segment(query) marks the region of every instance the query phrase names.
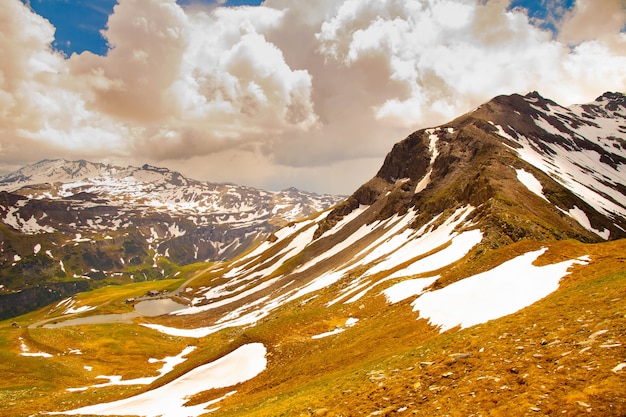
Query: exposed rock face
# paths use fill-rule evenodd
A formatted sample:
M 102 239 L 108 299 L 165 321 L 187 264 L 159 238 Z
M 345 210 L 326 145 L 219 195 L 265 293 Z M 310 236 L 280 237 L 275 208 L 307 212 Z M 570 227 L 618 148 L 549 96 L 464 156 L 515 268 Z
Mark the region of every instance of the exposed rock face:
M 414 207 L 420 212 L 415 227 L 424 224 L 440 213 L 468 204 L 481 208 L 475 214 L 476 220 L 484 221 L 491 242 L 497 246 L 526 238 L 573 238 L 588 242 L 626 237 L 626 179 L 623 168 L 626 162 L 626 97 L 619 93 L 606 93 L 592 103 L 565 108 L 533 92 L 526 95 L 499 96 L 470 113 L 439 127 L 417 131 L 394 146 L 377 175 L 328 216 L 324 230 L 361 204 L 370 205 L 374 201 L 384 199 L 377 218 L 384 219 Z M 518 178 L 524 172 L 530 173 L 541 184 L 543 196 L 532 194 Z M 575 219 L 570 213 L 581 213 L 587 220 Z

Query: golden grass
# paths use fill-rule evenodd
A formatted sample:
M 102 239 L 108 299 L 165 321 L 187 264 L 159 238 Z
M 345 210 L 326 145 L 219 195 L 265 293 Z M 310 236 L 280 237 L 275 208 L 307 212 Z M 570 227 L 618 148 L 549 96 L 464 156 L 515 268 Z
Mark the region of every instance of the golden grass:
M 340 283 L 319 292 L 319 296 L 303 304 L 301 299 L 281 307 L 253 327 L 228 329 L 198 340 L 167 336 L 137 325 L 115 324 L 48 329 L 13 328 L 8 321 L 0 323 L 0 400 L 4 404 L 0 415 L 13 416 L 28 415 L 44 410 L 60 410 L 116 399 L 140 392 L 148 387 L 113 387 L 68 394 L 64 388 L 95 384 L 94 374 L 123 375 L 125 379 L 153 375 L 161 364 L 149 364 L 147 359 L 176 355 L 188 344 L 199 346 L 186 362 L 151 387 L 159 386 L 200 364 L 210 362 L 245 343 L 262 342 L 268 349 L 268 369 L 255 378 L 230 389 L 238 392 L 219 403 L 220 410 L 212 416 L 358 416 L 362 415 L 479 416 L 566 415 L 626 416 L 626 373 L 611 370 L 626 359 L 626 250 L 626 241 L 587 245 L 572 241 L 547 243 L 549 250 L 536 262 L 551 263 L 590 254 L 593 263 L 577 267 L 563 280 L 558 291 L 518 313 L 460 331 L 453 329 L 441 335 L 413 312 L 408 300 L 389 306 L 380 292 L 389 283 L 379 286 L 356 304 L 325 306 L 333 298 Z M 466 258 L 441 274 L 445 284 L 489 268 L 545 244 L 523 242 Z M 125 298 L 159 284 L 177 286 L 172 283 L 162 281 L 99 289 L 76 297 L 84 303 L 107 302 L 113 311 Z M 53 359 L 19 357 L 19 336 L 34 351 L 50 352 Z M 360 320 L 342 333 L 322 339 L 310 337 L 341 326 L 349 316 Z M 225 390 L 212 390 L 195 396 L 190 403 L 198 403 L 224 395 Z M 44 317 L 46 309 L 19 319 L 28 322 Z M 68 354 L 69 349 L 81 349 L 82 355 Z M 207 272 L 205 284 L 214 277 Z M 85 365 L 95 367 L 91 372 L 84 369 Z
M 273 352 L 269 370 L 240 389 L 240 393 L 223 402 L 219 416 L 252 415 L 256 416 L 327 415 L 332 416 L 383 415 L 458 416 L 481 415 L 505 416 L 518 415 L 575 415 L 620 416 L 626 414 L 626 375 L 610 371 L 625 359 L 626 331 L 625 293 L 626 275 L 623 258 L 614 254 L 625 253 L 626 241 L 588 246 L 573 242 L 561 242 L 553 244 L 541 262 L 556 262 L 587 254 L 599 262 L 577 270 L 563 280 L 560 290 L 530 307 L 510 316 L 460 331 L 453 330 L 439 335 L 422 320 L 416 320 L 407 303 L 392 307 L 382 305 L 381 297 L 371 297 L 362 303 L 364 309 L 346 311 L 348 307 L 332 309 L 326 313 L 332 316 L 354 314 L 362 320 L 353 329 L 320 341 L 283 337 L 278 349 Z M 301 325 L 288 326 L 302 333 L 310 322 L 321 318 L 303 316 Z M 589 337 L 599 330 L 608 330 L 595 338 Z M 500 253 L 499 257 L 510 258 L 513 253 Z M 591 339 L 591 349 L 583 351 Z

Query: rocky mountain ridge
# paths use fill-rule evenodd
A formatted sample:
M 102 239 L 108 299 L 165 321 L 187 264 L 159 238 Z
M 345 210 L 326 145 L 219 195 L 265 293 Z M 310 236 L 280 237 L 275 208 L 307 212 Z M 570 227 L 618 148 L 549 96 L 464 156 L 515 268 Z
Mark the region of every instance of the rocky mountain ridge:
M 0 177 L 0 191 L 6 191 L 38 200 L 47 199 L 51 200 L 68 199 L 77 196 L 84 199 L 106 199 L 108 204 L 123 207 L 129 202 L 131 206 L 157 211 L 182 214 L 223 216 L 215 219 L 222 223 L 230 221 L 237 223 L 237 219 L 226 216 L 232 214 L 268 219 L 272 216 L 277 223 L 285 224 L 325 209 L 340 201 L 342 197 L 303 192 L 293 188 L 276 192 L 229 184 L 218 184 L 190 179 L 177 172 L 145 164 L 141 167 L 122 167 L 85 161 L 44 160 Z
M 376 176 L 353 194 L 348 201 L 328 216 L 328 223 L 360 204 L 369 204 L 383 197 L 389 201 L 377 216 L 382 218 L 399 211 L 405 211 L 410 207 L 419 207 L 422 224 L 438 214 L 458 205 L 470 204 L 488 211 L 484 217 L 491 222 L 501 221 L 496 239 L 511 243 L 525 236 L 572 237 L 586 241 L 624 237 L 626 229 L 626 176 L 621 168 L 626 162 L 626 99 L 622 93 L 607 93 L 592 103 L 565 108 L 532 92 L 525 96 L 515 95 L 497 97 L 464 116 L 439 127 L 417 131 L 394 146 Z M 518 224 L 510 225 L 500 217 L 510 217 L 513 208 L 525 217 L 539 210 L 527 228 L 521 226 L 529 220 L 517 217 Z M 510 193 L 509 197 L 517 203 L 501 208 L 509 213 L 499 214 L 499 198 Z M 559 230 L 537 227 L 543 224 L 544 214 L 559 225 Z M 546 214 L 533 201 L 537 196 L 553 206 Z M 530 190 L 532 199 L 520 198 L 522 193 L 527 195 Z M 524 179 L 531 181 L 535 187 L 530 189 Z

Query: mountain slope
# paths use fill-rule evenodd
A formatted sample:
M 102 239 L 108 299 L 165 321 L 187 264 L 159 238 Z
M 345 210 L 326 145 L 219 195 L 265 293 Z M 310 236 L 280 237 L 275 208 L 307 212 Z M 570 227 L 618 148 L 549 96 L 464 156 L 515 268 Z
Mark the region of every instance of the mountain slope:
M 84 161 L 44 160 L 0 178 L 0 191 L 7 191 L 39 200 L 46 199 L 55 200 L 74 198 L 105 200 L 109 205 L 121 208 L 130 206 L 148 213 L 152 211 L 174 213 L 178 215 L 188 214 L 198 217 L 199 221 L 210 222 L 199 215 L 214 216 L 211 220 L 219 224 L 234 223 L 235 229 L 244 217 L 248 222 L 273 217 L 277 223 L 284 224 L 325 209 L 340 201 L 341 197 L 302 192 L 293 188 L 277 192 L 265 191 L 248 187 L 204 182 L 189 179 L 179 173 L 147 165 L 140 167 L 120 167 Z
M 103 324 L 70 321 L 67 305 L 89 320 L 100 320 L 102 312 L 129 313 L 133 308 L 122 301 L 130 294 L 86 293 L 17 320 L 21 328 L 0 327 L 8 357 L 29 367 L 25 386 L 46 392 L 45 400 L 27 392 L 20 399 L 24 412 L 64 410 L 67 415 L 114 415 L 122 410 L 149 415 L 220 415 L 224 416 L 329 415 L 577 415 L 620 416 L 626 413 L 624 279 L 626 212 L 624 202 L 624 95 L 610 93 L 587 105 L 564 108 L 533 93 L 499 97 L 448 124 L 416 132 L 394 146 L 376 176 L 335 208 L 279 229 L 267 240 L 231 262 L 212 265 L 189 281 L 178 283 L 183 290 L 170 299 L 181 304 L 164 316 L 137 315 L 131 325 L 116 315 Z M 207 364 L 242 378 L 215 380 L 213 374 L 203 373 L 206 384 L 188 384 Z M 180 358 L 173 370 L 162 374 L 150 358 Z M 0 374 L 7 377 L 4 399 L 11 400 L 10 388 L 19 385 L 7 364 Z M 33 353 L 50 354 L 45 358 L 20 357 L 20 339 Z M 242 350 L 250 352 L 244 374 L 236 363 Z M 84 367 L 97 366 L 99 375 L 115 375 L 105 384 Z M 49 367 L 57 367 L 61 376 L 46 384 L 34 381 L 50 381 Z M 141 405 L 168 399 L 157 412 Z M 63 363 L 70 348 L 84 353 Z M 163 352 L 154 352 L 154 340 L 163 343 Z M 139 358 L 135 367 L 122 358 Z M 58 323 L 36 323 L 45 318 Z M 110 303 L 99 304 L 108 295 Z

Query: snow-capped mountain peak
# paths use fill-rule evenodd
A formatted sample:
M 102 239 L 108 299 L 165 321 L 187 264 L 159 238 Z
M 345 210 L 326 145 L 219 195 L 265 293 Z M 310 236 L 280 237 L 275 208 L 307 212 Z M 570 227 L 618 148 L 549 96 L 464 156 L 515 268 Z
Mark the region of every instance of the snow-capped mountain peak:
M 14 191 L 22 187 L 30 185 L 48 183 L 76 181 L 96 177 L 109 170 L 114 169 L 111 166 L 97 163 L 93 163 L 82 160 L 76 161 L 71 161 L 60 159 L 50 160 L 46 159 L 24 167 L 12 173 L 2 176 L 0 180 L 0 190 L 9 191 Z

